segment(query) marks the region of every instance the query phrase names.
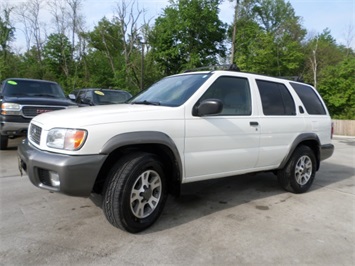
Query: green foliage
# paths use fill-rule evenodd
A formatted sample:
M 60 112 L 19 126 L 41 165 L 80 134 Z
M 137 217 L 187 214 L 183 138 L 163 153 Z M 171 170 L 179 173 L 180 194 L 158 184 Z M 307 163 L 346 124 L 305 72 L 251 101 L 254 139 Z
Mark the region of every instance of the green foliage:
M 0 78 L 5 77 L 11 72 L 10 63 L 10 49 L 9 44 L 14 38 L 15 29 L 11 24 L 10 18 L 10 14 L 12 10 L 12 8 L 4 8 L 0 14 Z
M 135 95 L 141 90 L 142 78 L 145 89 L 166 75 L 178 73 L 183 70 L 229 61 L 226 57 L 226 42 L 235 41 L 234 61 L 244 71 L 277 76 L 302 76 L 306 82 L 315 84 L 327 104 L 333 118 L 355 119 L 355 51 L 338 44 L 327 29 L 313 37 L 305 40 L 306 31 L 302 27 L 290 3 L 285 0 L 240 0 L 237 11 L 236 40 L 232 40 L 231 25 L 227 34 L 226 30 L 227 26 L 218 18 L 219 6 L 222 0 L 171 0 L 168 5 L 152 25 L 145 24 L 140 26 L 131 22 L 135 19 L 130 13 L 110 19 L 103 17 L 92 31 L 84 32 L 76 28 L 77 39 L 74 45 L 69 41 L 73 36 L 64 35 L 62 31 L 54 33 L 40 43 L 21 54 L 14 53 L 10 44 L 15 37 L 15 29 L 12 25 L 10 17 L 12 10 L 7 8 L 0 15 L 0 79 L 11 77 L 22 77 L 54 80 L 61 84 L 67 93 L 75 89 L 86 87 L 110 87 L 124 89 Z M 145 44 L 140 43 L 144 39 Z
M 321 79 L 322 72 L 325 68 L 329 66 L 333 66 L 339 63 L 345 59 L 347 52 L 341 46 L 337 45 L 335 39 L 331 35 L 329 29 L 324 29 L 323 32 L 312 38 L 307 41 L 304 46 L 305 62 L 304 76 L 304 80 L 310 83 L 315 84 L 319 77 Z
M 10 16 L 10 14 L 12 10 L 12 8 L 6 8 L 3 10 L 3 14 L 1 14 L 0 19 L 0 45 L 1 51 L 5 54 L 4 52 L 8 51 L 9 47 L 9 43 L 14 39 L 15 28 L 11 25 Z
M 322 74 L 322 78 L 319 84 L 318 90 L 322 96 L 326 103 L 330 113 L 333 118 L 342 119 L 355 119 L 355 57 L 351 56 L 342 61 L 336 65 L 330 65 L 326 67 Z
M 38 58 L 39 56 L 37 48 L 34 45 L 33 47 L 22 55 L 21 58 L 22 63 L 19 71 L 20 77 L 29 78 L 34 78 L 39 79 L 43 78 L 43 69 L 42 65 L 38 63 Z
M 120 26 L 119 22 L 114 20 L 110 21 L 105 17 L 100 21 L 99 21 L 97 26 L 94 27 L 93 31 L 89 32 L 84 35 L 86 38 L 90 47 L 96 50 L 106 53 L 106 56 L 110 55 L 115 56 L 119 55 L 121 51 L 117 48 L 122 48 L 122 36 L 120 33 Z
M 303 64 L 304 56 L 301 42 L 305 35 L 305 31 L 301 26 L 299 22 L 299 17 L 295 16 L 294 10 L 291 5 L 283 0 L 267 0 L 263 1 L 259 0 L 251 0 L 242 2 L 237 23 L 236 48 L 235 58 L 234 60 L 242 70 L 276 76 L 293 76 L 299 74 Z
M 68 77 L 70 73 L 72 63 L 71 56 L 72 50 L 72 46 L 68 38 L 63 34 L 51 34 L 48 38 L 47 42 L 44 46 L 43 55 L 43 61 L 46 66 L 46 71 L 51 72 L 56 79 L 60 79 L 64 77 Z
M 225 38 L 226 26 L 218 17 L 218 11 L 219 0 L 179 0 L 172 1 L 170 6 L 164 9 L 163 15 L 157 18 L 154 28 L 150 36 L 149 40 L 155 60 L 166 75 L 180 72 L 182 70 L 217 63 L 217 57 L 225 55 L 225 47 L 223 43 Z

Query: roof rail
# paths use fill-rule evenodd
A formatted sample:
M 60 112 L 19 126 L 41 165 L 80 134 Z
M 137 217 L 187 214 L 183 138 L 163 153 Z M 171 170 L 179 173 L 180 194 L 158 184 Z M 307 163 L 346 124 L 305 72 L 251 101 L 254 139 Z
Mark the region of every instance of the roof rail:
M 183 73 L 186 73 L 196 71 L 208 70 L 212 71 L 217 70 L 222 70 L 235 71 L 239 72 L 240 70 L 240 68 L 235 64 L 221 64 L 219 65 L 213 65 L 200 67 L 192 69 L 185 70 Z
M 304 82 L 303 78 L 300 76 L 278 76 L 278 78 L 290 80 L 300 82 Z

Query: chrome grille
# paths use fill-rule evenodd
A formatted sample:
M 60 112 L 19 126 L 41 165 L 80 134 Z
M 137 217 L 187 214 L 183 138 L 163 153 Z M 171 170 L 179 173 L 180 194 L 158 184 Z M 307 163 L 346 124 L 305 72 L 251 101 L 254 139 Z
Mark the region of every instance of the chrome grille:
M 33 124 L 30 124 L 29 132 L 29 136 L 30 140 L 39 145 L 40 143 L 41 134 L 42 128 Z
M 23 106 L 22 109 L 23 116 L 26 117 L 31 118 L 43 113 L 44 113 L 57 110 L 65 109 L 65 107 L 61 107 L 45 106 Z

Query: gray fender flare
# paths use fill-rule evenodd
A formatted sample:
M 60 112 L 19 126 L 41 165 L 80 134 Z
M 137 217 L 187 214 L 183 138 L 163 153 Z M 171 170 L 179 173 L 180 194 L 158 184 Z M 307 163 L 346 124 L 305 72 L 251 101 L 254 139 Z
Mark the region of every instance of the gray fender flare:
M 165 146 L 169 148 L 172 152 L 174 156 L 179 168 L 180 173 L 181 177 L 183 173 L 182 168 L 182 161 L 180 155 L 176 146 L 173 140 L 166 134 L 161 132 L 155 131 L 140 131 L 136 132 L 124 133 L 117 135 L 108 140 L 103 146 L 99 154 L 109 154 L 113 151 L 121 147 L 132 145 L 149 144 L 160 144 Z
M 288 153 L 283 160 L 278 168 L 279 169 L 280 169 L 284 168 L 287 163 L 292 155 L 299 144 L 305 141 L 316 141 L 317 143 L 317 154 L 315 154 L 317 161 L 317 171 L 319 167 L 320 153 L 320 145 L 321 147 L 320 141 L 316 133 L 303 133 L 299 135 L 298 135 L 291 145 Z

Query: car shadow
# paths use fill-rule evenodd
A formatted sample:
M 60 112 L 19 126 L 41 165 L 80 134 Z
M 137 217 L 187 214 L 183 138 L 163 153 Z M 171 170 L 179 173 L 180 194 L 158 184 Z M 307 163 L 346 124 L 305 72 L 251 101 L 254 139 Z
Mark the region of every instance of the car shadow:
M 245 175 L 230 177 L 207 181 L 196 182 L 184 185 L 183 184 L 181 196 L 177 198 L 169 197 L 161 216 L 153 226 L 139 234 L 148 234 L 171 229 L 223 210 L 230 209 L 245 204 L 250 204 L 250 207 L 259 210 L 269 210 L 267 203 L 263 204 L 256 201 L 277 195 L 285 194 L 281 201 L 284 202 L 294 194 L 285 191 L 280 187 L 277 181 L 277 177 L 271 173 L 261 173 L 252 175 Z M 315 181 L 311 188 L 307 193 L 318 190 L 344 180 L 354 177 L 354 169 L 346 166 L 323 162 L 321 170 L 316 175 Z M 348 184 L 348 186 L 354 186 L 354 184 Z
M 347 140 L 342 140 L 338 142 L 345 144 L 346 144 L 350 146 L 355 146 L 355 141 L 352 140 L 354 139 L 351 139 Z

